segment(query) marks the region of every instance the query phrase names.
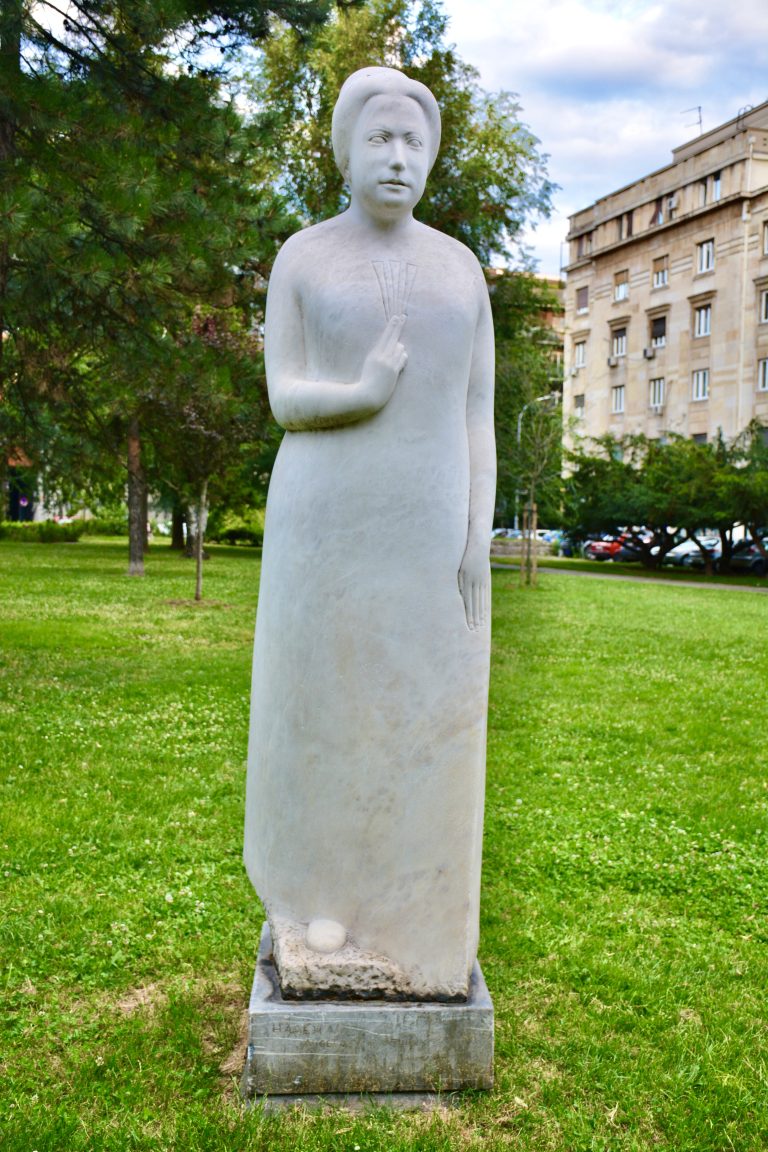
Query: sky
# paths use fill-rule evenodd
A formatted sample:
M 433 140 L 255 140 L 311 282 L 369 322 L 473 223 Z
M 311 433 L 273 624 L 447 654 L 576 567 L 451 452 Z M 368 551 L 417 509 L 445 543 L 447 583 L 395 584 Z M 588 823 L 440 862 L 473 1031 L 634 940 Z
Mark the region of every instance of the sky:
M 698 136 L 701 127 L 706 132 L 735 117 L 741 109 L 768 101 L 768 0 L 537 0 L 443 0 L 443 9 L 450 21 L 446 40 L 455 44 L 463 60 L 478 69 L 484 90 L 516 92 L 522 106 L 520 117 L 540 140 L 540 150 L 548 156 L 548 176 L 561 187 L 554 197 L 555 212 L 527 236 L 541 275 L 558 276 L 567 255 L 568 216 L 629 183 L 670 163 L 672 149 Z

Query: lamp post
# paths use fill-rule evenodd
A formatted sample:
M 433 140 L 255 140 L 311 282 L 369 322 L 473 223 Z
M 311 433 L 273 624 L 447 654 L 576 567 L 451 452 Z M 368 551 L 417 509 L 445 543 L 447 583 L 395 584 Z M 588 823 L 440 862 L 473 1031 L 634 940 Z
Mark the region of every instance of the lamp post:
M 548 393 L 534 398 L 524 404 L 519 413 L 517 421 L 517 433 L 516 438 L 518 463 L 519 465 L 522 426 L 523 418 L 526 411 L 535 404 L 547 401 L 558 402 L 560 395 L 557 391 L 552 391 Z M 518 506 L 520 490 L 516 488 L 515 495 L 515 503 L 514 526 L 515 531 L 519 529 L 518 518 Z

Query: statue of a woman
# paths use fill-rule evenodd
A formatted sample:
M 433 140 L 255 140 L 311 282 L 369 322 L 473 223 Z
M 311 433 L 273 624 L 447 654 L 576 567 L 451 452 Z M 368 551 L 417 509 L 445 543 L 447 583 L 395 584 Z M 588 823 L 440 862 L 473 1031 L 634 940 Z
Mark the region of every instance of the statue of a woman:
M 489 657 L 489 544 L 494 502 L 493 339 L 488 295 L 481 268 L 469 249 L 412 218 L 439 146 L 440 116 L 431 92 L 396 70 L 374 67 L 355 72 L 342 87 L 333 117 L 333 152 L 351 191 L 351 205 L 341 215 L 295 234 L 280 251 L 270 283 L 266 319 L 266 365 L 272 411 L 286 431 L 273 473 L 268 501 L 254 659 L 245 849 L 247 870 L 267 912 L 284 996 L 459 1000 L 465 998 L 477 948 Z

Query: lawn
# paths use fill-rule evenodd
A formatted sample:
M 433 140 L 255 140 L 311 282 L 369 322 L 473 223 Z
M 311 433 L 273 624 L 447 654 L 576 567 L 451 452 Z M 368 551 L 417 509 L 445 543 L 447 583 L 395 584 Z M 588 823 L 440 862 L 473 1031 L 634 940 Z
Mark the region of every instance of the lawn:
M 390 1113 L 264 1116 L 260 1108 L 244 1112 L 237 1095 L 243 1020 L 262 917 L 239 863 L 251 647 L 259 557 L 249 550 L 214 548 L 206 569 L 205 602 L 194 605 L 192 565 L 162 545 L 151 551 L 144 580 L 126 578 L 125 545 L 85 539 L 74 545 L 0 544 L 0 964 L 3 973 L 0 1126 L 2 1152 L 329 1150 L 344 1152 L 469 1149 L 748 1152 L 768 1147 L 768 769 L 764 730 L 766 597 L 734 590 L 586 579 L 543 571 L 538 589 L 519 589 L 516 573 L 494 573 L 494 658 L 491 696 L 481 961 L 496 1008 L 496 1088 L 429 1115 Z

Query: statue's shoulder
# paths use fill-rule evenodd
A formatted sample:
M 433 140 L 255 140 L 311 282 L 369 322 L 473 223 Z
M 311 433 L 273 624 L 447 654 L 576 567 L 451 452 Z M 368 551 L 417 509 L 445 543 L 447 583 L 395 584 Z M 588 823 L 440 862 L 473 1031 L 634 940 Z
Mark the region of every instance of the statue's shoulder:
M 334 217 L 302 229 L 295 233 L 284 242 L 281 247 L 275 262 L 275 266 L 280 265 L 287 267 L 308 257 L 337 242 L 338 224 L 338 217 Z
M 483 270 L 476 256 L 466 245 L 454 238 L 427 225 L 419 223 L 419 241 L 426 246 L 448 266 L 484 280 Z

